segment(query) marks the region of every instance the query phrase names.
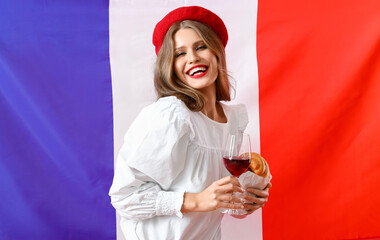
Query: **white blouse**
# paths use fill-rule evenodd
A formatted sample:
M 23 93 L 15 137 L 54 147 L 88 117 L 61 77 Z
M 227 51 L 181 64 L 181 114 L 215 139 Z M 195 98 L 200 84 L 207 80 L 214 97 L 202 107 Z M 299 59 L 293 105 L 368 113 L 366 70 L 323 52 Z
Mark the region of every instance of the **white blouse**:
M 227 123 L 220 123 L 212 120 L 200 112 L 191 112 L 183 102 L 175 97 L 165 97 L 146 107 L 142 110 L 127 132 L 116 162 L 114 180 L 110 190 L 111 202 L 121 217 L 121 228 L 126 240 L 139 239 L 221 239 L 220 225 L 223 215 L 220 211 L 204 212 L 181 213 L 184 192 L 197 193 L 202 191 L 215 181 L 226 176 L 230 175 L 223 165 L 221 149 L 228 134 L 244 130 L 248 122 L 248 116 L 244 105 L 221 105 L 228 120 Z

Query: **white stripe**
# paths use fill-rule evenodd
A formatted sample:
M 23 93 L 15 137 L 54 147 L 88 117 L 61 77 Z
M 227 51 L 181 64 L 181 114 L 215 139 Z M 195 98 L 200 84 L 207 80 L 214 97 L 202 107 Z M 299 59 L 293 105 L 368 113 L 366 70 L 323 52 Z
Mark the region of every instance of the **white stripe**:
M 115 159 L 121 146 L 125 132 L 142 107 L 154 101 L 155 97 L 153 85 L 153 69 L 155 58 L 154 48 L 151 42 L 152 33 L 155 25 L 166 13 L 180 6 L 199 5 L 209 9 L 219 15 L 225 23 L 229 32 L 229 41 L 226 48 L 227 60 L 227 66 L 230 74 L 237 81 L 236 98 L 231 103 L 245 103 L 248 109 L 250 122 L 246 131 L 251 134 L 254 151 L 259 152 L 260 146 L 259 128 L 258 83 L 256 52 L 256 34 L 257 0 L 242 0 L 228 1 L 206 0 L 190 0 L 186 1 L 172 0 L 141 0 L 137 1 L 129 0 L 110 0 L 110 55 L 113 90 L 114 118 L 114 143 Z M 222 224 L 222 239 L 247 239 L 262 240 L 261 210 L 244 219 L 240 220 L 228 216 L 224 217 Z M 118 228 L 118 240 L 123 240 L 119 226 Z

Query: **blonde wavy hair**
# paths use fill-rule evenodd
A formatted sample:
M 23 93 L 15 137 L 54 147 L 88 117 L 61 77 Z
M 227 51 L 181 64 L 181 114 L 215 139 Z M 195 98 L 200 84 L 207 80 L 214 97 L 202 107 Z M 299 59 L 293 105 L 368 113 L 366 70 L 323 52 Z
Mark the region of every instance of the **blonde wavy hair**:
M 154 84 L 158 98 L 169 96 L 174 96 L 183 101 L 190 110 L 195 111 L 199 111 L 203 109 L 205 103 L 201 93 L 197 90 L 187 85 L 177 77 L 174 71 L 174 62 L 175 58 L 174 45 L 175 47 L 174 36 L 177 31 L 184 28 L 189 28 L 194 30 L 200 37 L 208 48 L 217 58 L 218 75 L 216 81 L 216 101 L 231 101 L 230 90 L 231 86 L 226 68 L 225 49 L 219 38 L 214 31 L 207 26 L 199 22 L 190 20 L 185 20 L 183 21 L 174 23 L 167 32 L 165 36 L 160 50 L 157 57 L 154 74 Z

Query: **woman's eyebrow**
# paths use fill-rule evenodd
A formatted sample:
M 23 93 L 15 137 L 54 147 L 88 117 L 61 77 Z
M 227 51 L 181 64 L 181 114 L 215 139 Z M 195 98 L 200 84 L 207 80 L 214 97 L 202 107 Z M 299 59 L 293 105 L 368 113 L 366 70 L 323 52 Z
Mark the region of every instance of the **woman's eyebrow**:
M 195 45 L 204 44 L 204 41 L 202 40 L 200 40 L 198 41 L 194 43 L 193 42 L 193 47 Z
M 200 41 L 197 41 L 192 44 L 193 46 L 201 44 L 204 44 L 204 41 L 202 40 L 198 40 Z M 178 46 L 180 47 L 175 48 L 176 51 L 186 47 L 182 46 Z

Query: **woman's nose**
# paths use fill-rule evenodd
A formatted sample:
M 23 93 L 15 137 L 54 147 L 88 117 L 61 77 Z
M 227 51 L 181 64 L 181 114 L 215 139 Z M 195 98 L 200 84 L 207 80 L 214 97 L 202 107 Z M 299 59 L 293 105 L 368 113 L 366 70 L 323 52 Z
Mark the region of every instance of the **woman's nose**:
M 200 58 L 199 57 L 196 51 L 190 51 L 188 54 L 188 59 L 189 63 L 194 63 L 198 61 L 199 61 Z

